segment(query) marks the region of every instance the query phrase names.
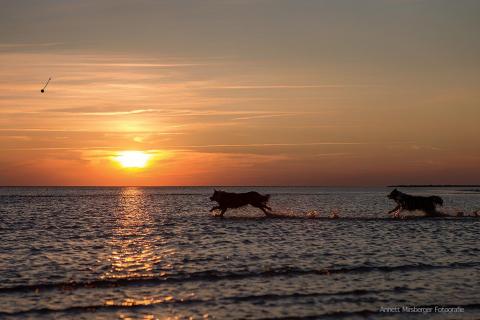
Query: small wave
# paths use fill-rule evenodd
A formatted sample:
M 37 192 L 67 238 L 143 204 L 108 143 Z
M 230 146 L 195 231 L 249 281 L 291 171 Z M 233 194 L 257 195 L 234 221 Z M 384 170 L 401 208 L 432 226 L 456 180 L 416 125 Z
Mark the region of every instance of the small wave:
M 223 219 L 235 221 L 248 220 L 257 220 L 280 219 L 307 219 L 323 221 L 351 221 L 355 222 L 384 221 L 396 221 L 396 222 L 413 221 L 471 221 L 479 218 L 474 216 L 465 216 L 461 217 L 449 216 L 436 217 L 420 216 L 406 216 L 400 219 L 387 216 L 375 216 L 371 217 L 367 216 L 340 216 L 332 217 L 324 215 L 322 217 L 320 214 L 313 212 L 287 212 L 277 211 L 268 216 L 262 215 L 249 216 L 243 215 L 227 215 L 221 218 Z M 216 219 L 219 217 L 211 216 Z
M 336 292 L 322 292 L 304 293 L 282 294 L 273 294 L 253 295 L 225 298 L 225 300 L 234 300 L 235 302 L 244 301 L 269 300 L 280 300 L 292 298 L 322 297 L 339 296 L 358 296 L 391 292 L 399 293 L 407 291 L 412 290 L 406 287 L 394 287 L 394 288 L 382 290 L 369 290 L 361 289 L 351 290 Z
M 362 309 L 364 310 L 350 311 L 335 311 L 312 315 L 298 316 L 272 317 L 261 318 L 257 320 L 271 320 L 275 319 L 282 320 L 299 320 L 322 319 L 342 319 L 347 318 L 349 319 L 353 317 L 368 318 L 375 316 L 375 318 L 382 317 L 391 318 L 393 314 L 389 313 L 383 313 L 378 310 L 368 309 Z M 459 304 L 455 305 L 449 304 L 440 304 L 438 305 L 427 305 L 415 306 L 418 308 L 433 308 L 438 307 L 451 308 L 455 308 L 459 307 L 464 309 L 467 311 L 476 310 L 480 310 L 480 304 Z
M 304 320 L 331 319 L 338 319 L 356 317 L 366 318 L 375 315 L 381 315 L 377 310 L 373 310 L 365 309 L 363 310 L 347 312 L 349 311 L 337 311 L 320 314 L 300 316 L 270 317 L 257 319 L 260 320 L 272 320 L 276 319 L 281 320 Z
M 118 287 L 132 285 L 144 285 L 162 283 L 189 282 L 190 281 L 209 281 L 232 280 L 261 277 L 263 278 L 284 276 L 291 277 L 306 275 L 321 275 L 342 274 L 357 273 L 380 272 L 386 273 L 402 271 L 424 271 L 440 269 L 462 268 L 471 268 L 480 266 L 480 262 L 471 262 L 461 263 L 457 262 L 452 264 L 442 265 L 419 264 L 392 266 L 361 266 L 341 268 L 323 269 L 303 269 L 295 267 L 284 267 L 259 271 L 231 272 L 225 271 L 209 270 L 191 273 L 183 273 L 161 276 L 131 278 L 111 279 L 102 279 L 90 281 L 76 282 L 47 283 L 31 285 L 22 285 L 0 288 L 0 293 L 13 292 L 20 292 L 40 290 L 73 290 L 87 288 Z
M 145 308 L 151 306 L 162 304 L 172 305 L 181 304 L 183 305 L 188 304 L 195 304 L 208 302 L 208 301 L 196 299 L 158 299 L 160 300 L 145 302 L 134 302 L 108 303 L 95 305 L 81 306 L 74 306 L 63 308 L 40 308 L 25 310 L 14 312 L 4 312 L 0 311 L 0 316 L 24 316 L 30 314 L 41 314 L 43 315 L 53 313 L 72 313 L 91 312 L 105 310 L 115 311 L 119 310 Z

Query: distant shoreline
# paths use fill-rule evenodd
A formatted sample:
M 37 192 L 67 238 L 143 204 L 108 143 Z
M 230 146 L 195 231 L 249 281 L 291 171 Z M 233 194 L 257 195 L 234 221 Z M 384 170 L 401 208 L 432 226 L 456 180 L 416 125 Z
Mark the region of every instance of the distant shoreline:
M 337 186 L 315 185 L 122 185 L 62 185 L 0 185 L 0 188 L 424 188 L 428 187 L 432 188 L 439 187 L 468 188 L 480 188 L 480 184 L 478 185 L 405 185 L 372 186 Z
M 450 185 L 446 184 L 448 185 L 390 185 L 386 187 L 398 187 L 411 188 L 430 187 L 446 187 L 465 188 L 479 188 L 480 186 L 480 185 Z

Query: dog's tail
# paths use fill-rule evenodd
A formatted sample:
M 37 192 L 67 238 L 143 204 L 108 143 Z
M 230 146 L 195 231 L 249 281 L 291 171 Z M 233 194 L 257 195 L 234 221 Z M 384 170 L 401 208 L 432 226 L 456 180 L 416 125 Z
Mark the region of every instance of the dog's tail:
M 443 199 L 441 197 L 435 196 L 431 196 L 431 198 L 434 204 L 436 204 L 440 206 L 443 206 Z

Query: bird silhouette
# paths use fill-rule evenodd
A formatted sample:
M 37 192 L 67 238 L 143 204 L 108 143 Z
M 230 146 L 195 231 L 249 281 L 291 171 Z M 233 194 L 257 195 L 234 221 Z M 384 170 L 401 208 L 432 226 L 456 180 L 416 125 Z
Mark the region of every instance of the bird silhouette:
M 51 79 L 52 78 L 49 78 L 45 85 L 41 90 L 41 93 L 44 93 L 46 88 L 48 85 Z

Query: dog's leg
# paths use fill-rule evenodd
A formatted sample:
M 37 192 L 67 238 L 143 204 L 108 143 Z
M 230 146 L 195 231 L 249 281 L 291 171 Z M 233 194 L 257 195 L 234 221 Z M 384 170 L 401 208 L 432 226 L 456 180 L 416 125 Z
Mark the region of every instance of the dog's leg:
M 222 217 L 223 217 L 225 213 L 227 210 L 227 208 L 221 208 L 221 212 L 219 216 Z
M 216 210 L 220 209 L 220 206 L 216 206 L 212 208 L 212 210 L 211 208 L 209 212 L 212 212 Z
M 394 214 L 393 217 L 396 218 L 402 218 L 400 214 L 403 210 L 403 208 L 399 208 Z
M 399 210 L 401 206 L 399 205 L 397 206 L 393 209 L 388 212 L 388 214 L 391 214 Z
M 271 216 L 272 214 L 272 213 L 265 210 L 265 208 L 269 209 L 271 212 L 271 208 L 270 208 L 266 206 L 264 208 L 263 206 L 258 208 L 261 209 L 266 216 Z

